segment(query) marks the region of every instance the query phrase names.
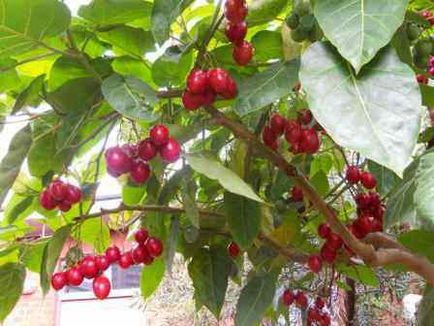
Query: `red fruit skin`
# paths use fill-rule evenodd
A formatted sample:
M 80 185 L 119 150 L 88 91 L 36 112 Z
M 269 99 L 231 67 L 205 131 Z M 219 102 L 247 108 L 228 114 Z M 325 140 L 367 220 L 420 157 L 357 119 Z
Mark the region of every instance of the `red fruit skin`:
M 331 231 L 331 230 L 328 224 L 324 223 L 323 223 L 318 226 L 318 234 L 321 238 L 326 239 L 329 235 Z
M 145 183 L 149 178 L 151 174 L 151 170 L 149 165 L 146 163 L 139 161 L 135 162 L 130 172 L 130 178 L 132 182 L 139 185 Z
M 187 78 L 187 86 L 189 91 L 194 94 L 201 94 L 205 92 L 208 86 L 208 83 L 207 72 L 200 69 L 196 69 L 192 70 Z
M 117 262 L 118 262 L 121 256 L 121 254 L 119 248 L 115 246 L 114 246 L 107 248 L 105 254 L 110 264 Z
M 312 323 L 312 322 L 319 321 L 321 317 L 320 311 L 315 307 L 310 307 L 308 311 L 308 323 Z M 311 325 L 313 324 L 309 324 Z
M 277 139 L 278 137 L 276 133 L 272 130 L 270 126 L 265 126 L 262 133 L 262 139 L 265 145 L 266 145 L 274 150 L 278 149 L 277 148 Z
M 311 123 L 313 119 L 313 116 L 310 110 L 306 109 L 299 111 L 298 120 L 299 122 L 304 125 L 307 125 Z
M 71 286 L 78 286 L 82 284 L 84 277 L 82 273 L 78 267 L 74 267 L 69 269 L 66 271 L 67 284 Z
M 287 142 L 293 145 L 300 142 L 302 135 L 302 130 L 301 126 L 297 121 L 293 120 L 289 120 L 287 123 L 285 130 L 285 138 Z
M 229 256 L 231 256 L 233 258 L 237 257 L 240 253 L 240 249 L 238 245 L 234 242 L 230 242 L 227 248 L 227 249 Z
M 104 255 L 100 255 L 95 258 L 95 262 L 97 267 L 100 272 L 107 270 L 110 265 L 110 262 L 108 258 Z
M 160 256 L 162 254 L 163 250 L 163 245 L 161 241 L 157 238 L 151 237 L 150 236 L 146 242 L 146 247 L 151 257 L 155 258 Z
M 80 202 L 81 201 L 82 193 L 80 188 L 73 185 L 68 185 L 68 189 L 66 199 L 66 201 L 70 202 L 72 204 L 76 204 Z
M 169 140 L 169 131 L 167 127 L 163 125 L 159 124 L 160 125 L 155 125 L 150 131 L 150 138 L 153 143 L 156 147 L 160 147 L 166 144 Z
M 65 200 L 67 196 L 68 192 L 68 186 L 60 180 L 54 180 L 50 185 L 48 189 L 52 198 L 57 201 L 59 202 Z
M 250 42 L 244 41 L 234 47 L 233 53 L 233 57 L 235 61 L 238 65 L 243 66 L 247 65 L 251 60 L 252 59 L 254 54 L 254 49 Z
M 357 205 L 359 209 L 363 210 L 369 208 L 370 204 L 370 197 L 368 194 L 364 193 L 360 193 L 355 196 L 355 200 Z
M 325 304 L 324 300 L 320 297 L 317 297 L 315 301 L 315 305 L 318 309 L 322 309 L 324 308 Z
M 203 95 L 203 104 L 201 105 L 207 106 L 212 105 L 214 102 L 216 97 L 216 93 L 211 89 L 207 89 Z
M 148 238 L 149 236 L 149 235 L 148 231 L 144 228 L 139 228 L 134 234 L 135 241 L 139 244 L 144 244 Z
M 341 248 L 343 244 L 343 241 L 341 237 L 337 234 L 331 231 L 327 238 L 327 240 L 326 242 L 330 249 L 337 250 Z
M 377 182 L 375 177 L 374 176 L 374 175 L 369 172 L 362 172 L 361 177 L 361 182 L 363 186 L 367 189 L 372 189 L 376 187 Z
M 96 297 L 101 300 L 105 299 L 109 296 L 111 289 L 111 285 L 110 280 L 106 277 L 102 275 L 94 279 L 93 284 L 93 291 Z
M 428 73 L 432 76 L 434 76 L 434 67 L 433 66 L 428 69 Z
M 183 93 L 182 97 L 182 101 L 184 106 L 187 111 L 194 111 L 201 107 L 204 104 L 205 100 L 204 94 L 193 94 L 187 90 Z
M 230 77 L 229 75 L 224 69 L 220 68 L 216 68 L 208 71 L 207 75 L 208 77 L 208 81 L 210 86 L 217 94 L 221 94 L 226 92 L 227 90 L 227 82 Z
M 275 134 L 279 136 L 283 135 L 284 132 L 287 124 L 287 120 L 282 116 L 280 114 L 274 113 L 276 114 L 273 114 L 270 120 L 270 127 Z
M 49 210 L 53 210 L 57 205 L 56 201 L 53 199 L 49 191 L 48 190 L 44 190 L 40 195 L 39 200 L 40 204 L 44 209 Z
M 57 291 L 61 290 L 67 283 L 67 278 L 66 274 L 62 272 L 59 272 L 52 275 L 51 282 L 52 288 Z
M 63 212 L 67 212 L 71 209 L 72 205 L 71 203 L 65 200 L 63 201 L 58 204 L 59 209 Z
M 290 289 L 287 289 L 283 292 L 282 297 L 282 301 L 285 306 L 289 306 L 293 303 L 295 299 L 294 294 Z
M 359 168 L 356 166 L 349 166 L 346 172 L 346 180 L 351 184 L 357 184 L 360 180 L 361 176 L 361 172 Z
M 428 78 L 422 74 L 417 74 L 416 77 L 418 83 L 421 84 L 428 84 Z
M 430 67 L 434 66 L 434 56 L 431 56 L 428 62 L 428 64 Z
M 247 26 L 246 22 L 242 21 L 243 22 L 236 23 L 234 24 L 229 22 L 226 26 L 225 34 L 230 42 L 235 43 L 233 44 L 238 44 L 242 43 L 247 33 Z
M 291 191 L 291 197 L 294 202 L 299 202 L 303 201 L 303 193 L 302 189 L 296 186 L 294 186 Z
M 323 260 L 330 264 L 333 264 L 336 258 L 336 251 L 328 246 L 327 243 L 323 245 L 320 251 L 320 255 Z
M 123 269 L 128 269 L 134 263 L 131 251 L 128 251 L 121 255 L 121 256 L 118 262 L 119 266 Z
M 319 150 L 321 143 L 320 139 L 317 132 L 314 128 L 310 128 L 302 131 L 302 135 L 300 143 L 302 151 L 310 154 L 314 154 L 315 153 Z
M 138 154 L 139 158 L 145 161 L 149 161 L 153 159 L 156 156 L 158 152 L 157 148 L 155 147 L 150 138 L 146 138 L 139 143 L 138 148 Z
M 300 309 L 305 309 L 307 307 L 308 301 L 307 297 L 306 296 L 303 292 L 300 291 L 295 294 L 295 301 L 298 307 L 302 308 Z
M 225 5 L 225 15 L 226 19 L 232 23 L 238 23 L 244 21 L 247 15 L 248 11 L 245 1 L 235 0 L 228 0 Z
M 92 257 L 93 258 L 88 258 L 83 260 L 81 264 L 79 266 L 81 272 L 85 278 L 90 279 L 91 279 L 97 276 L 99 271 L 99 269 L 94 258 Z
M 320 256 L 316 255 L 311 255 L 310 257 L 309 255 L 308 261 L 307 263 L 309 268 L 313 273 L 317 273 L 321 270 L 322 266 L 322 260 Z
M 321 326 L 329 326 L 331 323 L 331 319 L 329 315 L 327 314 L 322 314 L 321 317 Z
M 105 154 L 106 162 L 108 171 L 111 175 L 116 176 L 129 172 L 131 168 L 133 161 L 120 147 L 116 146 L 108 149 Z
M 137 158 L 138 154 L 138 150 L 137 145 L 133 144 L 125 144 L 121 146 L 121 148 L 124 152 L 127 155 L 132 159 Z
M 226 86 L 226 90 L 220 94 L 226 99 L 232 99 L 236 97 L 238 93 L 238 90 L 236 82 L 229 76 L 227 79 Z
M 132 257 L 135 264 L 139 264 L 144 263 L 144 262 L 149 260 L 150 256 L 150 255 L 145 245 L 141 244 L 134 248 L 132 252 Z
M 172 163 L 176 161 L 180 158 L 181 148 L 180 144 L 174 139 L 173 138 L 169 138 L 168 142 L 162 147 L 160 149 L 160 155 L 163 160 L 167 162 Z

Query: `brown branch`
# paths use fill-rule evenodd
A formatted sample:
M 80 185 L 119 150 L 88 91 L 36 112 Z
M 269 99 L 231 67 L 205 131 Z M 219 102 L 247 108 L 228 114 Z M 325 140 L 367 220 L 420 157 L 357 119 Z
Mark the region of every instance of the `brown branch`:
M 278 253 L 281 255 L 286 257 L 295 262 L 301 263 L 303 264 L 307 262 L 307 260 L 308 256 L 306 254 L 298 252 L 290 248 L 282 246 L 273 239 L 269 237 L 262 233 L 260 233 L 257 238 L 265 244 L 272 248 Z
M 159 91 L 157 95 L 159 98 L 163 98 L 163 99 L 180 97 L 182 96 L 183 90 L 177 89 L 168 89 L 170 90 L 165 90 Z

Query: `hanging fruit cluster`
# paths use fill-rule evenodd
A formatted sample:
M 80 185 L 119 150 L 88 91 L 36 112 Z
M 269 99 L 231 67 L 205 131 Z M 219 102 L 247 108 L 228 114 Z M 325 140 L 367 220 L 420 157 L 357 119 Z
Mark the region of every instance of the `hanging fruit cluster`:
M 161 157 L 165 162 L 172 163 L 179 159 L 181 151 L 181 146 L 175 139 L 170 137 L 168 128 L 163 125 L 155 125 L 150 131 L 149 137 L 136 144 L 125 144 L 120 147 L 118 146 L 110 148 L 105 152 L 105 156 L 108 173 L 114 177 L 118 177 L 124 174 L 128 173 L 131 181 L 136 184 L 143 184 L 149 179 L 151 172 L 148 162 L 154 158 L 159 153 Z
M 245 20 L 248 10 L 245 0 L 227 0 L 225 6 L 225 16 L 228 22 L 227 24 L 225 33 L 228 39 L 234 46 L 233 53 L 233 57 L 236 63 L 241 66 L 247 65 L 251 60 L 254 54 L 254 49 L 251 43 L 250 43 L 244 39 L 247 33 L 247 25 Z
M 278 140 L 283 134 L 290 147 L 290 151 L 295 154 L 304 153 L 312 154 L 317 152 L 319 150 L 321 143 L 319 132 L 312 126 L 313 120 L 312 113 L 308 110 L 302 110 L 299 115 L 297 120 L 287 120 L 279 114 L 273 114 L 268 125 L 264 127 L 262 135 L 263 142 L 269 147 L 276 151 L 278 147 Z
M 202 106 L 205 106 L 213 104 L 218 94 L 225 99 L 232 99 L 236 97 L 238 92 L 237 84 L 227 71 L 221 68 L 215 68 L 209 70 L 193 69 L 190 73 L 187 79 L 187 87 L 182 96 L 182 101 L 186 110 L 193 111 Z
M 102 274 L 106 271 L 111 264 L 117 263 L 122 269 L 126 269 L 133 265 L 137 265 L 142 264 L 149 265 L 158 257 L 162 254 L 163 248 L 161 240 L 154 237 L 150 237 L 146 229 L 142 228 L 135 232 L 134 236 L 136 243 L 135 248 L 122 254 L 118 247 L 114 246 L 107 248 L 105 255 L 99 255 L 95 256 L 91 255 L 85 257 L 76 264 L 65 271 L 54 273 L 51 279 L 51 284 L 54 290 L 58 291 L 67 286 L 80 286 L 84 279 L 93 279 L 93 291 L 96 297 L 101 300 L 107 298 L 111 289 L 111 284 L 109 279 Z
M 323 33 L 316 19 L 311 10 L 310 6 L 304 3 L 301 3 L 296 6 L 291 14 L 287 17 L 285 21 L 287 26 L 291 29 L 291 37 L 294 41 L 298 42 L 302 42 L 306 40 L 313 42 L 319 40 L 323 37 Z
M 71 209 L 72 205 L 79 203 L 81 201 L 82 193 L 80 188 L 72 184 L 66 183 L 59 179 L 55 179 L 40 195 L 39 200 L 40 204 L 44 209 L 48 210 L 52 210 L 57 207 L 63 212 L 67 212 Z

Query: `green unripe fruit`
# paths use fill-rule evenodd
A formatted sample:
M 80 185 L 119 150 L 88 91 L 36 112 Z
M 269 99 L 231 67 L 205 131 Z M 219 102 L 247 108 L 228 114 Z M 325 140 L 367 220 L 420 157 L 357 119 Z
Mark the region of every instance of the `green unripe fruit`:
M 296 29 L 299 25 L 299 16 L 295 13 L 293 13 L 286 18 L 286 23 L 288 27 L 292 29 Z
M 418 26 L 414 24 L 410 24 L 407 26 L 406 33 L 407 31 L 407 36 L 410 41 L 414 41 L 415 40 L 421 35 L 422 31 L 422 29 Z
M 416 52 L 415 54 L 418 56 L 425 57 L 429 55 L 433 52 L 433 45 L 431 40 L 420 40 L 415 44 L 415 48 L 414 48 Z
M 314 16 L 315 15 L 309 14 L 300 18 L 300 27 L 309 32 L 314 29 L 316 20 Z
M 291 37 L 294 41 L 298 42 L 302 42 L 307 39 L 308 35 L 308 32 L 300 28 L 298 28 L 296 29 L 291 31 Z
M 295 4 L 294 10 L 300 17 L 308 14 L 311 13 L 311 9 L 310 2 L 307 0 L 299 0 L 298 3 Z

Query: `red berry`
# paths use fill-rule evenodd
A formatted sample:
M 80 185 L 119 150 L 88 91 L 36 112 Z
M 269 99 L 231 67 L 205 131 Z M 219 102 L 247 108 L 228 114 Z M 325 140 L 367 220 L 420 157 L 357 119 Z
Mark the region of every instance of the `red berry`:
M 343 244 L 343 242 L 340 236 L 337 234 L 331 231 L 327 238 L 326 244 L 331 248 L 335 250 L 336 250 L 340 249 Z
M 355 184 L 359 182 L 361 177 L 361 173 L 360 169 L 356 166 L 349 166 L 346 172 L 346 180 L 351 184 Z
M 323 260 L 330 264 L 331 264 L 335 261 L 336 257 L 336 250 L 335 250 L 327 245 L 327 243 L 325 243 L 322 247 L 320 251 L 320 255 Z
M 364 187 L 368 189 L 372 189 L 376 187 L 377 182 L 376 179 L 372 173 L 368 172 L 362 172 L 361 177 L 361 182 Z
M 197 110 L 200 107 L 204 104 L 205 100 L 204 94 L 194 94 L 187 90 L 183 93 L 182 97 L 182 101 L 184 106 L 186 110 L 191 111 Z
M 314 128 L 310 128 L 302 131 L 302 135 L 300 143 L 302 151 L 308 153 L 312 154 L 317 152 L 319 150 L 321 142 L 317 132 Z
M 416 77 L 417 80 L 419 84 L 428 84 L 428 79 L 425 75 L 421 74 L 417 74 Z
M 105 154 L 106 162 L 109 173 L 115 177 L 130 171 L 133 161 L 120 147 L 116 146 L 107 150 Z
M 137 230 L 134 235 L 135 241 L 139 244 L 144 244 L 147 239 L 148 239 L 149 235 L 148 231 L 144 228 L 141 228 Z
M 81 189 L 73 185 L 68 185 L 68 189 L 67 193 L 66 200 L 72 204 L 76 204 L 76 203 L 80 202 L 82 194 Z
M 370 218 L 368 216 L 362 215 L 355 220 L 353 225 L 357 230 L 362 237 L 366 236 L 367 234 L 371 232 L 372 228 L 372 222 Z
M 234 242 L 230 242 L 227 248 L 228 254 L 232 257 L 234 258 L 238 256 L 240 252 L 240 249 L 238 245 Z
M 355 196 L 355 200 L 358 207 L 359 208 L 363 210 L 364 209 L 369 208 L 370 204 L 370 197 L 368 194 L 364 193 L 360 193 Z
M 104 255 L 100 255 L 95 258 L 96 265 L 99 271 L 102 272 L 106 270 L 110 266 L 110 262 L 108 258 Z
M 382 220 L 378 219 L 374 219 L 372 222 L 371 227 L 371 232 L 383 232 L 383 229 Z
M 286 289 L 283 293 L 282 298 L 283 304 L 287 306 L 290 306 L 294 301 L 294 294 L 290 289 Z
M 216 68 L 208 71 L 207 75 L 208 77 L 208 81 L 210 86 L 216 93 L 221 94 L 227 91 L 227 82 L 230 76 L 229 75 L 224 69 L 220 68 Z
M 117 262 L 120 259 L 121 255 L 119 248 L 115 246 L 113 246 L 108 248 L 107 247 L 105 254 L 110 264 Z
M 121 255 L 121 256 L 118 262 L 119 266 L 123 269 L 128 269 L 134 263 L 131 251 L 128 251 Z
M 298 202 L 303 201 L 303 193 L 302 189 L 296 186 L 294 186 L 291 191 L 291 199 L 292 197 L 293 201 Z
M 68 192 L 68 188 L 67 184 L 66 184 L 60 180 L 54 180 L 50 185 L 48 189 L 52 198 L 57 201 L 62 201 L 66 199 Z
M 287 124 L 287 120 L 284 117 L 277 113 L 276 113 L 274 114 L 273 114 L 270 120 L 270 127 L 275 134 L 281 136 L 284 132 Z
M 306 296 L 303 292 L 299 291 L 295 294 L 295 299 L 297 306 L 298 306 L 303 309 L 307 308 L 308 300 Z
M 310 322 L 319 321 L 321 317 L 320 311 L 315 307 L 310 307 L 308 313 L 308 323 Z
M 226 19 L 232 23 L 238 23 L 244 21 L 247 15 L 248 11 L 245 1 L 235 0 L 227 0 L 225 6 L 225 15 Z
M 322 260 L 320 256 L 316 255 L 310 255 L 308 259 L 308 266 L 310 270 L 314 273 L 318 273 L 321 270 L 322 266 Z
M 324 300 L 320 297 L 317 297 L 315 301 L 315 305 L 318 309 L 322 309 L 324 308 L 325 304 Z
M 311 111 L 307 109 L 306 109 L 299 111 L 298 121 L 302 124 L 307 125 L 311 123 L 313 119 L 313 117 Z
M 49 210 L 53 210 L 57 205 L 56 201 L 53 199 L 49 191 L 48 190 L 44 190 L 40 195 L 39 200 L 40 204 L 44 209 Z
M 146 242 L 146 247 L 151 257 L 157 257 L 161 255 L 163 251 L 163 246 L 162 242 L 158 239 L 150 236 Z
M 287 123 L 285 130 L 285 138 L 287 142 L 293 145 L 300 142 L 302 135 L 302 130 L 301 126 L 298 122 L 293 120 L 289 120 Z
M 80 286 L 83 281 L 84 276 L 78 267 L 75 267 L 71 268 L 66 271 L 67 283 L 68 285 L 75 286 Z
M 434 76 L 434 66 L 433 66 L 428 69 L 428 73 L 432 76 Z
M 149 161 L 153 159 L 156 155 L 157 153 L 157 149 L 154 145 L 150 138 L 146 138 L 146 139 L 140 142 L 138 146 L 138 157 L 145 161 Z
M 369 202 L 370 206 L 376 207 L 381 205 L 381 199 L 380 195 L 376 192 L 372 192 L 372 191 L 368 193 L 369 198 Z
M 428 64 L 430 67 L 434 66 L 434 56 L 431 56 L 428 62 Z
M 150 255 L 145 245 L 141 244 L 134 248 L 132 252 L 132 256 L 134 263 L 138 264 L 143 263 L 146 261 L 149 261 L 150 257 Z
M 424 10 L 422 13 L 422 17 L 425 18 L 430 18 L 431 16 L 431 12 L 428 10 Z
M 138 150 L 137 145 L 133 144 L 125 144 L 121 146 L 121 148 L 127 156 L 128 155 L 131 159 L 137 158 L 138 154 Z
M 202 105 L 208 106 L 213 104 L 215 100 L 216 96 L 215 92 L 211 89 L 207 89 L 203 95 L 202 94 L 203 99 L 203 103 Z M 229 95 L 229 94 L 230 93 L 226 94 Z
M 326 239 L 329 235 L 331 231 L 331 230 L 328 224 L 324 223 L 323 223 L 318 226 L 318 234 L 321 238 Z
M 144 183 L 149 179 L 151 172 L 150 168 L 148 164 L 140 161 L 136 162 L 135 162 L 130 172 L 130 178 L 132 182 L 139 185 Z
M 235 61 L 238 65 L 243 66 L 247 65 L 251 60 L 254 54 L 254 49 L 252 45 L 247 41 L 242 41 L 242 42 L 234 47 L 233 53 L 233 57 Z
M 85 278 L 91 279 L 97 276 L 99 269 L 96 263 L 96 261 L 94 257 L 88 256 L 83 260 L 79 266 L 81 272 Z
M 277 149 L 277 134 L 272 130 L 270 126 L 265 126 L 262 133 L 262 139 L 265 145 L 275 150 Z
M 247 26 L 246 22 L 242 21 L 234 24 L 229 22 L 226 26 L 226 30 L 225 33 L 229 41 L 236 44 L 240 44 L 244 39 L 247 33 Z
M 98 299 L 102 300 L 108 297 L 109 294 L 111 289 L 111 284 L 108 278 L 102 275 L 94 279 L 93 284 L 93 291 L 95 295 Z
M 236 82 L 229 76 L 228 75 L 226 86 L 226 90 L 220 94 L 226 99 L 232 99 L 236 97 L 238 92 L 238 90 Z
M 327 314 L 322 314 L 321 317 L 321 326 L 329 326 L 331 323 L 331 319 L 329 315 Z
M 67 278 L 66 274 L 62 272 L 58 272 L 58 273 L 53 274 L 51 280 L 51 284 L 54 290 L 58 291 L 62 289 L 67 283 Z
M 59 209 L 63 212 L 67 212 L 71 209 L 72 205 L 69 201 L 65 200 L 63 201 L 58 204 Z
M 150 131 L 150 138 L 154 145 L 158 147 L 162 146 L 168 143 L 169 139 L 169 131 L 166 126 L 159 124 L 160 125 L 155 125 Z
M 374 209 L 372 214 L 374 218 L 375 219 L 381 221 L 382 221 L 385 211 L 384 207 L 380 205 L 381 206 L 378 206 Z
M 163 146 L 160 149 L 160 155 L 164 161 L 171 163 L 172 163 L 178 160 L 180 156 L 181 151 L 181 147 L 179 143 L 174 139 L 173 138 L 169 138 L 168 142 Z
M 187 78 L 187 86 L 189 91 L 194 94 L 201 94 L 205 92 L 207 88 L 208 84 L 207 72 L 200 69 L 195 69 L 193 70 L 192 70 Z

